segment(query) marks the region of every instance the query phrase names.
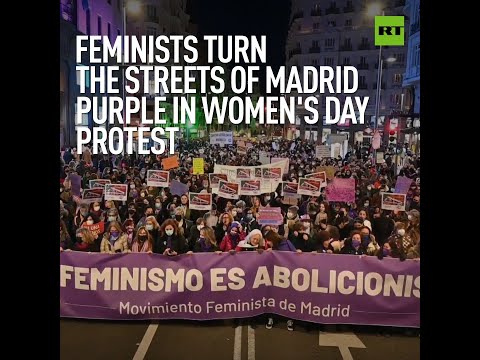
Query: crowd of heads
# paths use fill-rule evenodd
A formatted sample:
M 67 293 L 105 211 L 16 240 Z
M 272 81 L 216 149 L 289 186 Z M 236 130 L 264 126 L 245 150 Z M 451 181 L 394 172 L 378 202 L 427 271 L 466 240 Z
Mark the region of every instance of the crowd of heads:
M 323 188 L 319 197 L 303 196 L 294 199 L 282 197 L 280 184 L 275 191 L 257 196 L 242 196 L 234 200 L 212 195 L 212 209 L 208 211 L 193 210 L 189 206 L 188 194 L 172 194 L 169 188 L 146 186 L 147 169 L 162 170 L 161 157 L 153 155 L 94 155 L 88 148 L 80 155 L 73 149 L 63 149 L 60 158 L 60 249 L 66 250 L 111 253 L 137 252 L 154 253 L 172 256 L 193 252 L 223 252 L 271 250 L 376 256 L 380 258 L 420 259 L 420 155 L 402 153 L 402 166 L 396 166 L 394 156 L 388 156 L 379 164 L 372 162 L 372 155 L 355 146 L 344 157 L 316 159 L 315 144 L 304 141 L 279 139 L 255 141 L 245 154 L 239 154 L 235 145 L 221 147 L 202 140 L 178 141 L 176 150 L 179 157 L 180 167 L 170 170 L 170 177 L 187 185 L 189 192 L 212 192 L 207 174 L 213 173 L 215 164 L 235 166 L 258 166 L 260 152 L 268 152 L 271 157 L 290 159 L 288 172 L 284 174 L 283 181 L 298 182 L 299 178 L 315 172 L 318 166 L 335 167 L 334 178 L 355 178 L 355 201 L 351 203 L 329 202 Z M 72 193 L 71 173 L 81 176 L 81 191 L 89 188 L 89 180 L 107 179 L 113 183 L 128 184 L 128 197 L 126 202 L 107 200 L 99 202 L 85 203 Z M 384 210 L 381 205 L 381 192 L 392 192 L 399 176 L 411 178 L 412 182 L 406 194 L 406 211 Z M 282 225 L 262 225 L 257 222 L 260 209 L 266 207 L 280 207 L 284 220 Z M 192 170 L 193 158 L 204 158 L 204 175 L 194 175 Z

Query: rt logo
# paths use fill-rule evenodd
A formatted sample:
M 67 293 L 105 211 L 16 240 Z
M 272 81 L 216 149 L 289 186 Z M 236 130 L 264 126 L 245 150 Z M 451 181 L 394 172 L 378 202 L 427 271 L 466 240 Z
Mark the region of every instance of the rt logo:
M 404 16 L 375 16 L 375 46 L 404 46 Z

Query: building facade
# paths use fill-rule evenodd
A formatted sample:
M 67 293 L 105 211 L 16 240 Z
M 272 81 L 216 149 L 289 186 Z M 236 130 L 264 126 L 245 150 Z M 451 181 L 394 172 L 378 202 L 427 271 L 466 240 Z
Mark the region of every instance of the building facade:
M 76 35 L 99 35 L 108 36 L 112 42 L 117 36 L 123 34 L 122 20 L 123 16 L 123 0 L 60 0 L 60 147 L 67 146 L 76 146 L 76 126 L 93 126 L 91 114 L 83 117 L 82 124 L 75 124 L 77 98 L 80 94 L 79 79 L 76 69 L 76 65 L 90 66 L 88 56 L 84 56 L 81 63 L 77 64 L 76 57 Z M 81 96 L 92 96 L 88 93 Z M 87 80 L 87 89 L 90 84 Z
M 411 102 L 409 115 L 406 122 L 406 128 L 404 129 L 405 137 L 405 142 L 407 142 L 414 153 L 418 153 L 420 149 L 420 0 L 407 0 L 404 10 L 404 14 L 410 18 L 410 28 L 408 40 L 407 65 L 404 77 L 403 85 L 410 94 Z
M 295 126 L 288 126 L 287 133 L 288 138 L 298 137 L 320 143 L 326 143 L 329 134 L 345 134 L 349 145 L 369 145 L 373 134 L 372 130 L 376 121 L 379 132 L 384 133 L 388 118 L 391 114 L 407 110 L 409 102 L 402 86 L 406 63 L 406 46 L 382 46 L 383 59 L 396 59 L 392 62 L 383 61 L 379 114 L 379 118 L 375 120 L 375 109 L 377 86 L 379 47 L 374 45 L 374 17 L 368 13 L 369 5 L 374 1 L 356 0 L 292 0 L 290 23 L 286 44 L 286 67 L 298 66 L 300 70 L 303 66 L 329 66 L 334 67 L 348 65 L 357 67 L 359 75 L 358 90 L 354 96 L 369 97 L 364 124 L 326 125 L 323 120 L 314 125 L 309 125 L 302 121 L 304 115 L 308 114 L 302 106 L 297 107 L 297 120 Z M 382 5 L 385 15 L 403 15 L 404 0 L 384 0 Z M 319 94 L 319 112 L 321 116 L 325 115 L 325 95 Z M 408 19 L 405 17 L 405 34 L 408 26 Z M 337 94 L 341 102 L 345 95 Z M 298 96 L 294 92 L 286 96 Z

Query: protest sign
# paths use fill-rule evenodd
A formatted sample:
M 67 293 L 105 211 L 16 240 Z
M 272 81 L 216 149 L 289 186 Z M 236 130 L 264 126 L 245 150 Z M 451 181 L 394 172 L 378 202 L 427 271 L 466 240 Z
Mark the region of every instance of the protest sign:
M 254 173 L 254 178 L 259 179 L 263 178 L 262 177 L 262 169 L 261 167 L 257 167 L 254 169 L 255 175 Z
M 59 277 L 60 295 L 60 316 L 64 318 L 76 318 L 122 320 L 161 320 L 176 319 L 199 320 L 250 318 L 266 313 L 274 313 L 291 319 L 326 324 L 350 324 L 420 328 L 420 263 L 409 259 L 402 261 L 392 258 L 363 257 L 347 255 L 318 254 L 314 256 L 303 256 L 285 251 L 264 252 L 260 255 L 255 252 L 241 252 L 234 256 L 221 256 L 211 253 L 184 255 L 170 257 L 157 254 L 135 253 L 110 255 L 98 253 L 94 255 L 73 251 L 60 253 Z
M 170 184 L 170 191 L 172 195 L 176 195 L 180 196 L 184 194 L 188 193 L 189 190 L 188 185 L 176 180 L 172 180 Z
M 245 168 L 239 167 L 237 170 L 237 175 L 236 173 L 237 181 L 241 179 L 250 179 L 251 177 L 251 168 Z
M 298 194 L 298 183 L 290 182 L 282 182 L 282 196 L 287 197 L 300 197 Z
M 222 180 L 219 182 L 218 195 L 221 197 L 231 199 L 238 199 L 239 189 L 239 185 L 238 183 L 234 183 L 228 182 Z
M 327 179 L 330 180 L 332 180 L 335 176 L 335 174 L 336 170 L 334 166 L 319 166 L 316 168 L 316 172 L 321 172 L 325 171 Z
M 69 174 L 68 177 L 68 179 L 71 183 L 71 192 L 72 194 L 80 197 L 81 195 L 81 183 L 82 179 L 81 176 L 80 176 L 76 174 Z
M 86 228 L 90 230 L 94 236 L 95 240 L 99 235 L 104 233 L 104 223 L 105 222 L 101 221 L 97 223 L 92 225 L 87 225 L 86 222 L 83 223 L 81 227 Z
M 210 187 L 213 188 L 218 188 L 220 180 L 228 181 L 228 178 L 226 174 L 216 173 L 212 173 L 210 174 L 209 175 L 209 179 Z
M 316 158 L 322 160 L 320 159 L 329 158 L 331 157 L 330 149 L 329 146 L 325 145 L 317 145 L 315 149 L 316 150 L 315 154 Z
M 351 178 L 344 179 L 342 178 L 334 178 L 332 182 L 328 185 L 325 191 L 326 193 L 326 197 L 327 201 L 332 202 L 355 202 L 355 179 Z
M 82 202 L 84 203 L 101 202 L 103 196 L 104 188 L 95 188 L 91 189 L 84 189 L 82 196 Z
M 197 175 L 200 174 L 204 174 L 204 159 L 202 158 L 194 158 L 193 161 L 193 174 Z
M 395 185 L 395 193 L 406 194 L 408 191 L 410 187 L 413 180 L 407 177 L 403 176 L 398 176 Z
M 278 167 L 274 167 L 270 168 L 263 168 L 262 171 L 262 179 L 269 180 L 275 180 L 280 181 L 282 178 L 282 168 Z
M 100 188 L 104 189 L 105 184 L 110 184 L 111 182 L 111 180 L 107 179 L 92 179 L 94 180 L 89 180 L 89 185 L 90 189 L 96 188 Z
M 321 180 L 321 188 L 326 187 L 327 185 L 327 179 L 326 172 L 324 171 L 320 172 L 318 172 L 310 174 L 305 175 L 305 178 L 309 178 Z
M 279 207 L 261 207 L 257 215 L 257 222 L 261 225 L 282 225 L 283 223 L 283 216 L 281 212 L 281 208 Z
M 300 178 L 299 177 L 298 188 L 297 193 L 301 195 L 316 196 L 320 196 L 321 182 L 321 180 L 314 179 Z
M 259 162 L 264 165 L 270 163 L 270 156 L 267 152 L 263 151 L 260 151 L 259 154 Z
M 147 186 L 162 187 L 168 187 L 169 185 L 169 171 L 155 170 L 148 170 L 147 173 Z
M 274 163 L 285 161 L 285 165 L 283 169 L 283 173 L 288 173 L 289 169 L 289 160 L 288 158 L 284 158 L 272 157 L 270 163 L 272 164 L 276 164 Z
M 233 143 L 233 133 L 231 132 L 213 132 L 215 133 L 210 133 L 210 143 L 211 145 L 215 145 L 217 144 L 221 146 L 228 145 L 232 145 Z
M 240 183 L 240 190 L 239 195 L 261 195 L 261 184 L 259 180 L 241 180 Z
M 163 170 L 168 170 L 176 168 L 180 167 L 179 166 L 179 159 L 177 155 L 175 155 L 170 157 L 164 158 L 162 160 L 162 166 Z
M 104 195 L 105 200 L 127 201 L 128 191 L 128 185 L 124 184 L 105 184 Z
M 381 195 L 381 208 L 385 210 L 392 210 L 405 211 L 406 201 L 406 194 L 390 193 L 382 192 Z
M 200 210 L 204 211 L 205 210 L 210 211 L 212 207 L 212 194 L 208 193 L 195 193 L 189 192 L 189 208 L 193 210 Z

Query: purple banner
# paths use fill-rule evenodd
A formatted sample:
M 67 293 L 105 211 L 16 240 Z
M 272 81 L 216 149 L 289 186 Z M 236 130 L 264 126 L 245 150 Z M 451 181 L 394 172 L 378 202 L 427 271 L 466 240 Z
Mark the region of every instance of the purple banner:
M 395 188 L 395 193 L 406 194 L 408 191 L 413 180 L 407 177 L 402 176 L 398 176 L 396 181 Z
M 224 253 L 220 254 L 203 253 L 170 257 L 162 255 L 141 253 L 109 254 L 74 252 L 60 252 L 60 313 L 62 317 L 122 320 L 157 319 L 181 319 L 200 320 L 250 317 L 264 313 L 275 313 L 294 319 L 327 324 L 357 324 L 414 327 L 420 327 L 420 263 L 413 260 L 400 261 L 391 257 L 380 260 L 375 257 L 348 255 L 265 251 L 261 254 L 254 252 Z

